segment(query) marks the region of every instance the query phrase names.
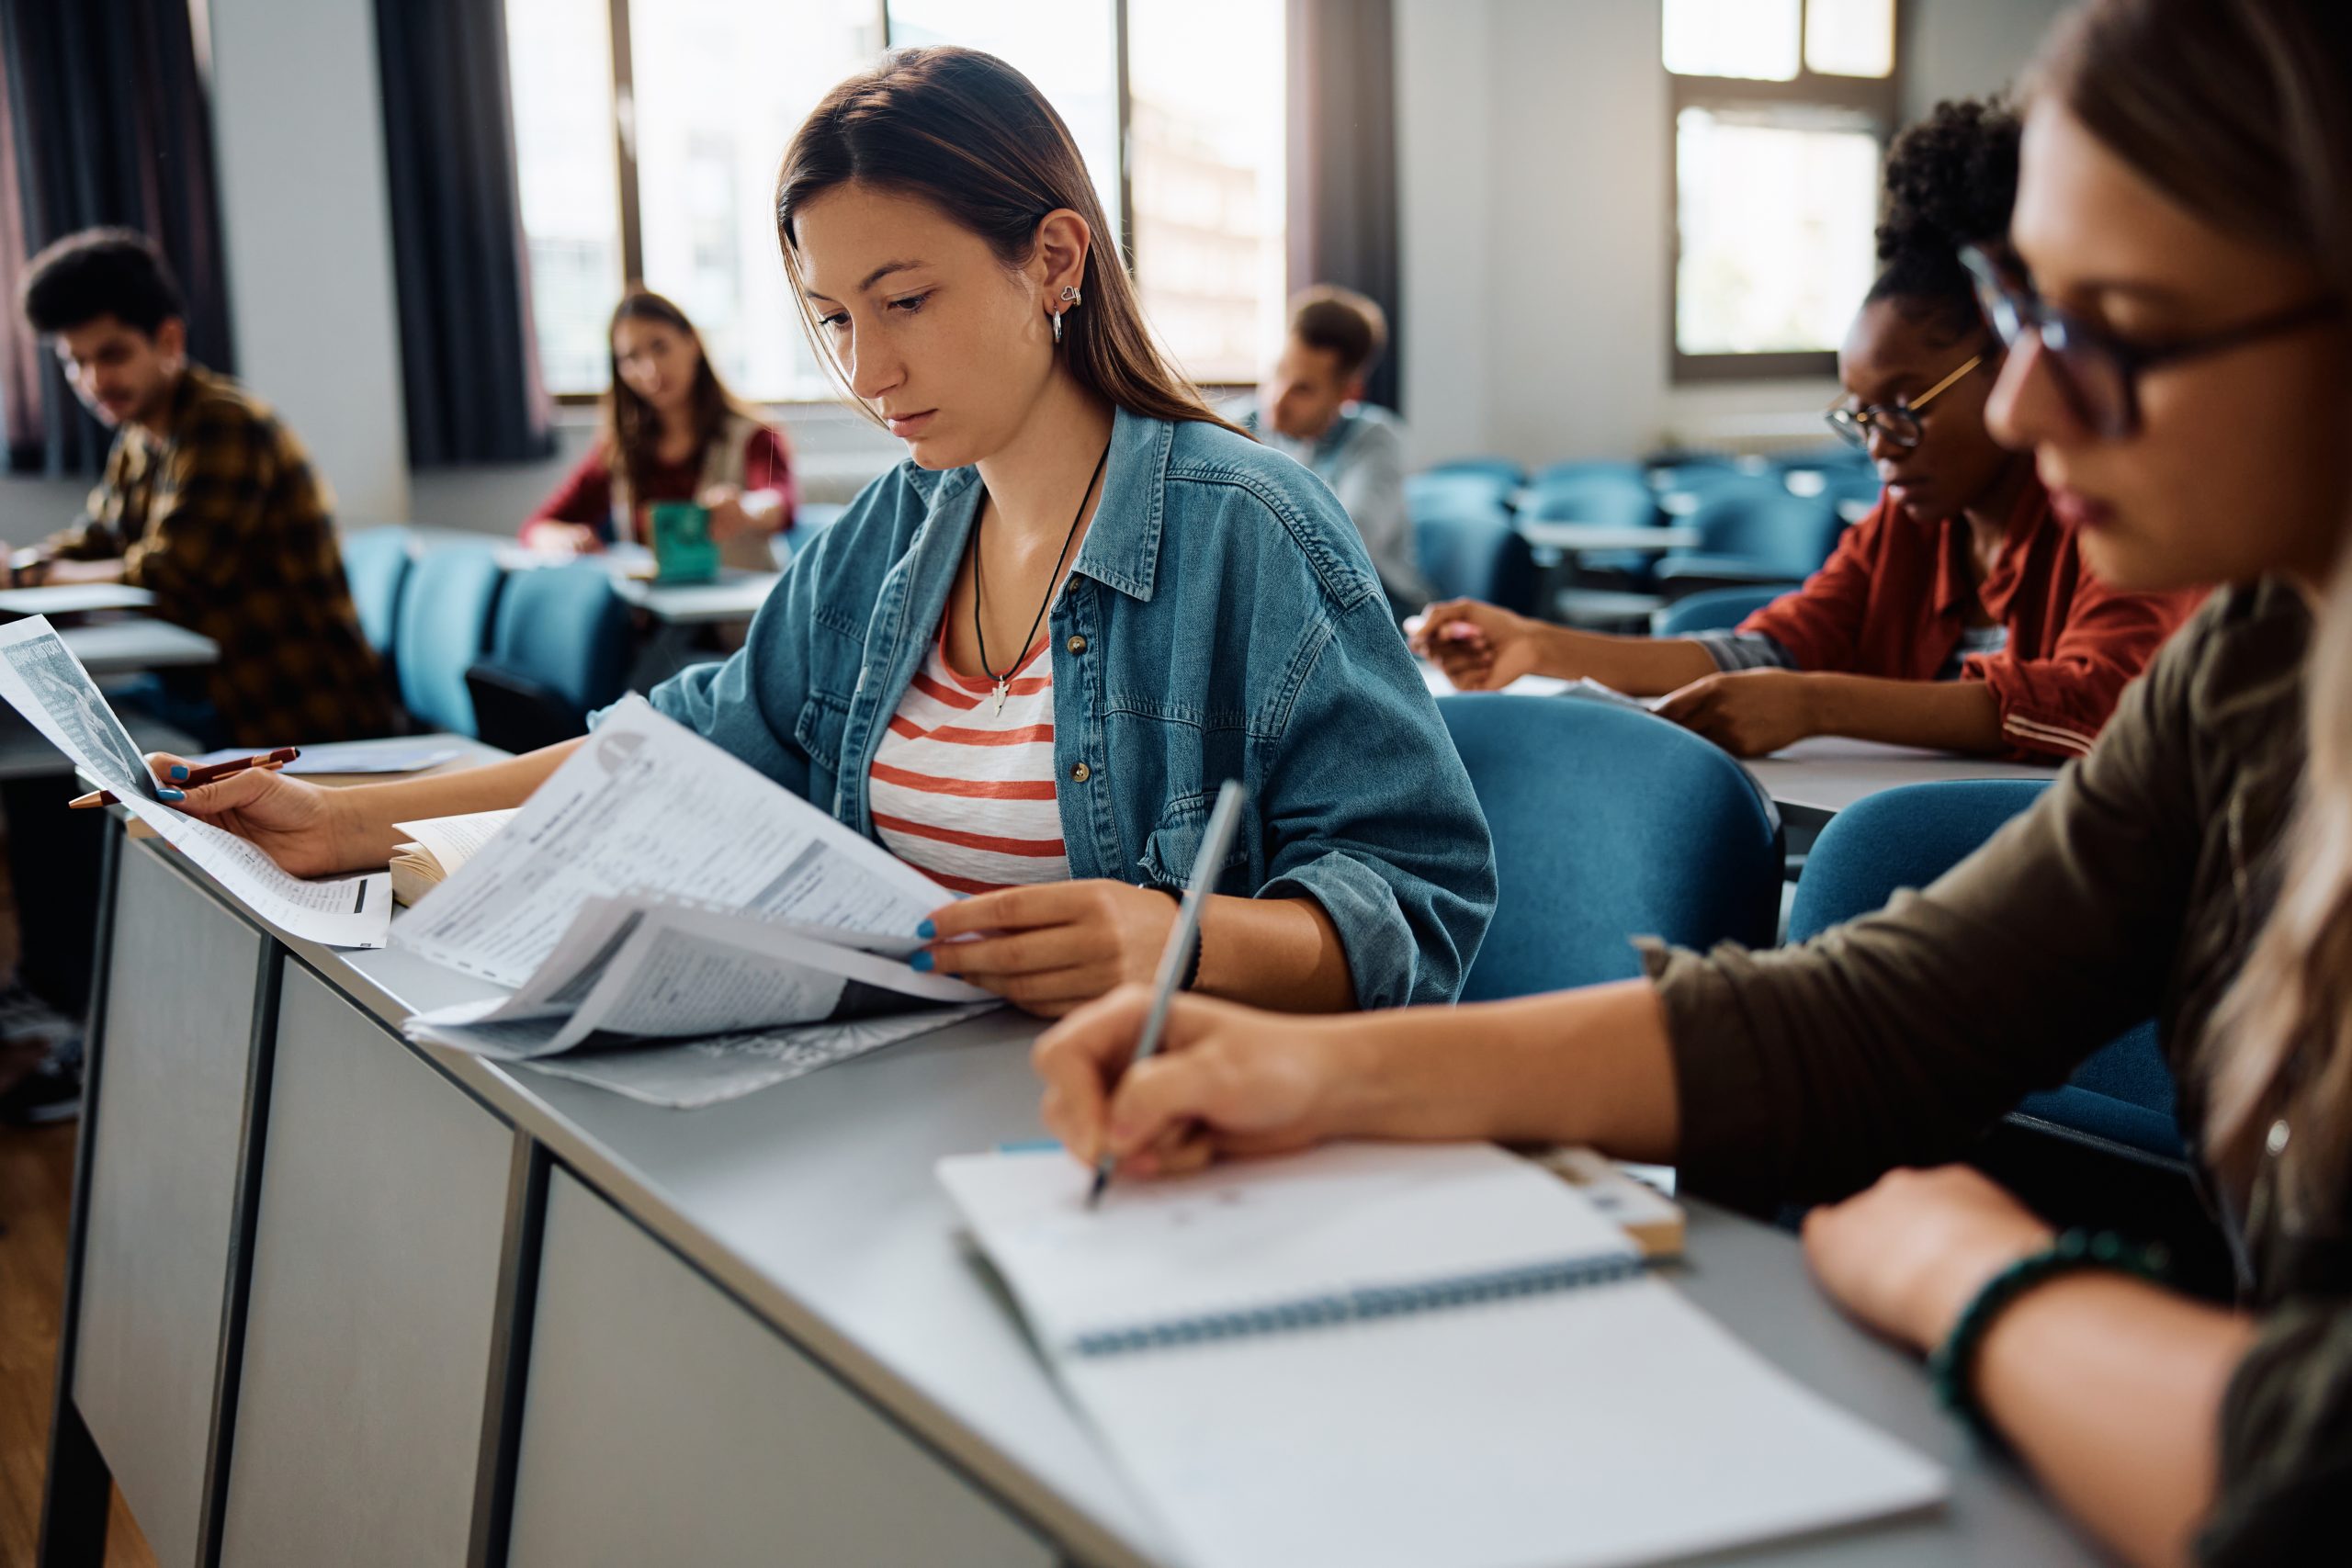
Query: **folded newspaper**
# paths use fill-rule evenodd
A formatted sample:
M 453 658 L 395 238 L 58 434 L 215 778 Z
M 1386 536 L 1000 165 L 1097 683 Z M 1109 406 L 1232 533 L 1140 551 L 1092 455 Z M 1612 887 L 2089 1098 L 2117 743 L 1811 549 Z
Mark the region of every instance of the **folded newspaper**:
M 461 864 L 392 926 L 392 943 L 509 989 L 507 995 L 417 1015 L 406 1025 L 410 1037 L 570 1076 L 664 1105 L 705 1104 L 968 1017 L 998 1001 L 967 983 L 910 968 L 917 924 L 954 894 L 749 766 L 631 696 L 608 713 L 593 734 L 507 822 L 475 840 Z

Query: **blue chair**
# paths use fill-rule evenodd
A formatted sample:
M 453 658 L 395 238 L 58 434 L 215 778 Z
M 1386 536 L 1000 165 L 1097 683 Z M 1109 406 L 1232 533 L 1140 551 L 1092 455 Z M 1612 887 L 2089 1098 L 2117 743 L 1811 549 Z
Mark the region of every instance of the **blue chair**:
M 1793 591 L 1797 584 L 1777 583 L 1749 587 L 1735 587 L 1709 590 L 1691 594 L 1656 613 L 1652 622 L 1652 635 L 1660 637 L 1687 637 L 1700 631 L 1735 628 L 1751 614 Z
M 1639 965 L 1630 937 L 1646 934 L 1701 949 L 1725 939 L 1769 946 L 1776 928 L 1782 869 L 1781 831 L 1774 809 L 1749 775 L 1723 751 L 1667 720 L 1611 704 L 1570 698 L 1472 694 L 1441 697 L 1438 703 L 1493 834 L 1499 882 L 1498 912 L 1467 977 L 1462 1000 L 1492 999 L 1633 976 Z
M 1833 925 L 1881 908 L 1899 887 L 1924 887 L 1977 848 L 2007 820 L 2033 804 L 2049 785 L 2035 780 L 1942 781 L 1898 787 L 1865 798 L 1835 816 L 1815 840 L 1796 889 L 1789 922 L 1789 941 L 1803 942 Z M 2174 1085 L 2151 1021 L 2134 1028 L 2086 1060 L 2065 1086 L 2028 1095 L 2009 1118 L 2014 1123 L 2143 1161 L 2178 1163 L 2186 1157 L 2176 1117 Z
M 1403 483 L 1408 515 L 1441 510 L 1509 508 L 1519 489 L 1518 481 L 1489 472 L 1447 472 L 1428 471 L 1408 475 Z
M 1827 560 L 1842 526 L 1833 505 L 1821 497 L 1796 497 L 1772 481 L 1724 491 L 1705 498 L 1683 523 L 1698 531 L 1702 541 L 1695 549 L 1675 552 L 1657 564 L 1657 575 L 1661 583 L 1681 583 L 1694 588 L 1703 582 L 1753 583 L 1803 581 Z
M 1498 457 L 1479 456 L 1451 459 L 1430 466 L 1422 471 L 1433 476 L 1488 478 L 1508 489 L 1515 489 L 1525 482 L 1525 470 L 1517 461 Z
M 365 637 L 381 657 L 389 660 L 392 655 L 402 596 L 412 565 L 412 536 L 408 528 L 394 525 L 376 527 L 344 536 L 340 551 L 346 579 Z
M 401 608 L 395 642 L 395 662 L 401 702 L 424 728 L 470 736 L 475 733 L 475 715 L 465 675 L 487 646 L 503 577 L 495 551 L 488 546 L 458 545 L 428 551 L 413 566 Z
M 1473 597 L 1521 614 L 1533 614 L 1540 580 L 1531 547 L 1513 526 L 1510 513 L 1498 506 L 1445 506 L 1415 513 L 1412 522 L 1417 558 L 1424 577 L 1438 598 Z
M 1609 479 L 1629 479 L 1647 485 L 1648 481 L 1642 465 L 1632 461 L 1607 459 L 1584 459 L 1554 463 L 1535 471 L 1529 481 L 1531 487 L 1539 490 L 1562 482 L 1579 482 L 1598 478 Z
M 586 733 L 586 715 L 616 701 L 625 692 L 633 647 L 628 609 L 614 590 L 607 570 L 594 562 L 573 562 L 521 571 L 511 575 L 499 600 L 490 655 L 469 667 L 466 679 L 476 714 L 478 738 L 509 751 L 525 751 Z

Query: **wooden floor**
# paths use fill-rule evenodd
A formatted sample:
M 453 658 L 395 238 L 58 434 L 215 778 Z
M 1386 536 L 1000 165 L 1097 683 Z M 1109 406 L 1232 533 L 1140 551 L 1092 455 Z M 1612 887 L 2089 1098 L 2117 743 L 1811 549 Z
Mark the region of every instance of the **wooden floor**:
M 70 1124 L 32 1130 L 0 1128 L 0 1564 L 30 1564 L 35 1557 L 66 1250 L 77 1126 Z M 118 1493 L 112 1504 L 106 1568 L 153 1568 L 153 1555 Z

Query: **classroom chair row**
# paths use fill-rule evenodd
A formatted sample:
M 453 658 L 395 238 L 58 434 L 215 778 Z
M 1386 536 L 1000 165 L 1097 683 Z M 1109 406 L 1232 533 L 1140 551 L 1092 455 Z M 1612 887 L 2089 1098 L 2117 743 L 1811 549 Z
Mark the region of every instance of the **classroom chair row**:
M 476 737 L 509 750 L 527 750 L 585 732 L 585 715 L 619 698 L 626 687 L 633 645 L 628 610 L 601 564 L 581 561 L 508 571 L 491 543 L 425 548 L 406 527 L 383 526 L 351 535 L 343 542 L 345 567 L 364 634 L 389 665 L 402 705 L 419 728 Z

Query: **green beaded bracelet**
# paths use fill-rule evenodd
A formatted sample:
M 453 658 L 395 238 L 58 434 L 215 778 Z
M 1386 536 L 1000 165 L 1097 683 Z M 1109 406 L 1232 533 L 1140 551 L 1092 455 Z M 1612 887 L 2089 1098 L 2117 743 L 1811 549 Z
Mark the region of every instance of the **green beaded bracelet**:
M 1962 1310 L 1946 1338 L 1929 1356 L 1928 1366 L 1938 1400 L 1944 1408 L 1965 1420 L 1983 1438 L 1997 1445 L 2002 1440 L 1974 1397 L 1974 1365 L 1984 1337 L 1999 1314 L 2019 1296 L 2050 1280 L 2086 1269 L 2109 1270 L 2160 1283 L 2165 1276 L 2169 1258 L 2162 1246 L 2132 1244 L 2109 1232 L 2090 1233 L 2073 1228 L 2060 1235 L 2051 1246 L 2016 1260 L 1987 1281 Z

